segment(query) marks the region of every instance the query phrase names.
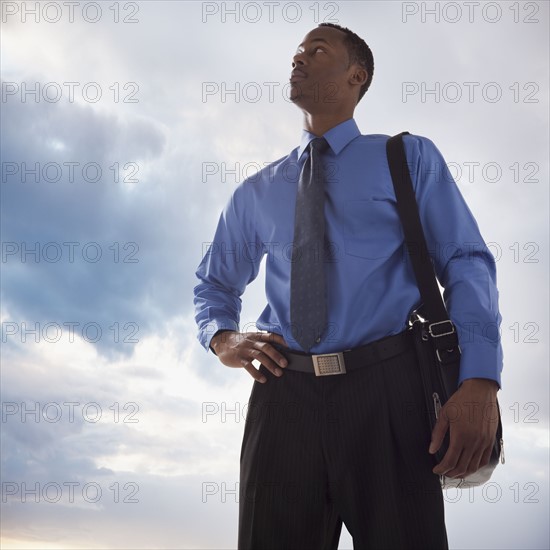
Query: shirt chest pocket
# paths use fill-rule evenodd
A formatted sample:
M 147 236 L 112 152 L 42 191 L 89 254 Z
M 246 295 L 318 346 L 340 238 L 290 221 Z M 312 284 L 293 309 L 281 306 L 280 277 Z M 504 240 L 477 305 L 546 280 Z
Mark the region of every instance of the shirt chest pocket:
M 355 256 L 372 260 L 388 258 L 402 247 L 404 238 L 401 223 L 397 212 L 395 203 L 390 200 L 378 199 L 370 199 L 368 200 L 347 201 L 344 205 L 344 236 L 346 253 Z

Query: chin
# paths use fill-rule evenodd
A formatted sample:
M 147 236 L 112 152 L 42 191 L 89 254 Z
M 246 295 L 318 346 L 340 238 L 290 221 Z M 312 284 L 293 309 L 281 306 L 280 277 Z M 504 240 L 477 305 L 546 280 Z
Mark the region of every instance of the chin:
M 304 92 L 300 84 L 298 83 L 292 83 L 290 89 L 289 94 L 288 96 L 290 101 L 294 103 L 299 102 L 299 101 L 304 99 Z

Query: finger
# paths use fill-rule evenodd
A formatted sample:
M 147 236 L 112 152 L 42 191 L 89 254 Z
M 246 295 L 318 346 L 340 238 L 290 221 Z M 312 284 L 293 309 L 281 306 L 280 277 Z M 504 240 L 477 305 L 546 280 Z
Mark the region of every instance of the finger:
M 483 455 L 483 450 L 479 450 L 481 451 L 476 452 L 472 455 L 471 459 L 467 467 L 467 469 L 462 477 L 466 477 L 468 475 L 475 473 L 481 466 L 481 462 Z
M 257 381 L 261 383 L 263 383 L 267 382 L 267 378 L 250 362 L 243 359 L 242 361 L 242 365 L 245 370 Z
M 255 343 L 255 348 L 261 351 L 264 355 L 268 356 L 270 362 L 275 363 L 281 368 L 285 368 L 288 364 L 286 357 L 269 343 L 260 341 Z
M 273 374 L 276 376 L 281 376 L 283 373 L 282 369 L 278 367 L 276 363 L 267 355 L 258 349 L 251 349 L 250 352 L 250 361 L 257 360 Z
M 259 333 L 251 333 L 256 340 L 273 343 L 276 343 L 287 348 L 288 346 L 287 342 L 284 339 L 282 335 L 275 333 L 266 332 L 268 333 L 257 332 Z
M 472 456 L 470 462 L 464 475 L 469 475 L 477 471 L 481 468 L 487 465 L 490 461 L 494 443 L 494 438 L 487 443 L 485 439 L 477 440 L 472 440 L 471 451 Z
M 490 461 L 493 448 L 492 444 L 486 448 L 482 454 L 479 462 L 478 469 L 483 467 L 487 465 Z
M 434 467 L 432 471 L 436 474 L 443 475 L 450 471 L 454 469 L 458 463 L 462 452 L 462 448 L 458 447 L 454 447 L 450 446 L 440 463 Z
M 429 453 L 433 454 L 437 452 L 441 446 L 449 426 L 449 423 L 445 415 L 441 414 L 438 419 L 432 431 L 431 440 L 429 448 Z
M 472 473 L 471 468 L 472 461 L 473 457 L 473 453 L 464 450 L 460 456 L 459 460 L 455 467 L 449 470 L 444 474 L 450 477 L 455 477 L 462 478 Z

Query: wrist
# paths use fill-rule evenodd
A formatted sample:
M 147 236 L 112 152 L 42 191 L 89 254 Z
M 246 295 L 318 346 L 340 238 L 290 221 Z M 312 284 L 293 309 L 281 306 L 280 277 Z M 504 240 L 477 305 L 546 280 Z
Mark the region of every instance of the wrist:
M 495 380 L 491 379 L 483 378 L 471 378 L 463 381 L 461 386 L 467 389 L 473 389 L 489 391 L 496 396 L 496 395 L 500 388 L 498 384 Z
M 226 336 L 223 335 L 223 333 L 230 332 L 236 332 L 230 329 L 219 329 L 210 340 L 210 348 L 212 352 L 218 356 L 220 347 L 226 340 Z

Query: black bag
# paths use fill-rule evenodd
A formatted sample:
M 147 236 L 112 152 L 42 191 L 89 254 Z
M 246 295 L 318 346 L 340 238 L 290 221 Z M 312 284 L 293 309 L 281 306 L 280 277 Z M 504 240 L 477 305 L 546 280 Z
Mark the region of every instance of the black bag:
M 408 167 L 402 136 L 409 132 L 403 132 L 388 139 L 386 150 L 397 202 L 397 208 L 404 232 L 408 252 L 423 303 L 420 308 L 412 313 L 408 323 L 413 333 L 423 387 L 430 434 L 437 421 L 440 409 L 458 388 L 460 360 L 461 353 L 455 326 L 449 318 L 439 290 L 433 265 L 428 252 Z M 498 426 L 489 464 L 465 478 L 452 478 L 442 475 L 440 479 L 442 487 L 471 487 L 481 485 L 489 480 L 499 461 L 504 462 L 501 413 L 497 402 L 497 410 Z M 449 430 L 439 450 L 434 456 L 435 463 L 439 463 L 447 451 L 449 444 Z

